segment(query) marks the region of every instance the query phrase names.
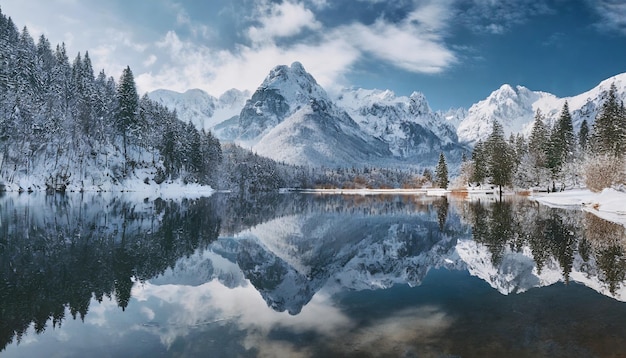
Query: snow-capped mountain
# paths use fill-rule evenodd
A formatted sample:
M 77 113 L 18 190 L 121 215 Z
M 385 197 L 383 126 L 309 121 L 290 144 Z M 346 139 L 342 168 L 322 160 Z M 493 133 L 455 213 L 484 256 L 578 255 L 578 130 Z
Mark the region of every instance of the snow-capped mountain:
M 337 104 L 346 110 L 365 132 L 372 136 L 379 137 L 387 143 L 393 155 L 401 158 L 422 154 L 441 151 L 447 145 L 456 144 L 458 141 L 455 128 L 451 121 L 446 120 L 445 115 L 440 112 L 433 112 L 422 93 L 414 92 L 410 97 L 402 96 L 398 97 L 391 91 L 356 89 L 349 89 L 341 92 L 337 100 Z
M 485 139 L 491 131 L 493 119 L 499 121 L 503 126 L 507 136 L 512 133 L 521 133 L 527 136 L 532 129 L 535 112 L 539 109 L 544 115 L 548 124 L 552 125 L 559 117 L 564 104 L 567 100 L 575 130 L 579 128 L 582 121 L 586 119 L 590 125 L 593 123 L 610 87 L 614 83 L 617 88 L 618 95 L 621 100 L 626 100 L 626 72 L 604 80 L 599 85 L 588 91 L 576 96 L 561 98 L 549 93 L 530 90 L 522 86 L 513 87 L 506 84 L 490 94 L 487 98 L 471 106 L 464 120 L 458 125 L 457 132 L 458 138 L 461 143 L 474 144 L 480 139 Z
M 183 94 L 164 90 L 153 91 L 150 96 L 172 109 L 176 109 L 181 119 L 186 122 L 191 121 L 199 128 L 213 131 L 220 140 L 237 142 L 275 160 L 296 164 L 343 166 L 362 164 L 427 163 L 436 161 L 439 151 L 448 153 L 448 160 L 454 162 L 467 147 L 488 136 L 495 119 L 502 124 L 507 136 L 513 133 L 530 134 L 537 109 L 541 110 L 550 126 L 558 119 L 566 100 L 568 104 L 576 131 L 585 118 L 592 125 L 612 82 L 616 85 L 620 99 L 626 100 L 626 73 L 606 79 L 593 89 L 576 96 L 561 98 L 546 92 L 534 91 L 522 86 L 503 85 L 467 110 L 462 108 L 445 111 L 432 111 L 423 93 L 415 92 L 409 96 L 397 96 L 390 90 L 345 89 L 335 97 L 330 97 L 298 61 L 289 66 L 276 66 L 248 100 L 246 92 L 231 90 L 217 99 L 199 90 L 191 90 Z
M 299 62 L 295 62 L 290 66 L 278 66 L 273 69 L 243 108 L 238 119 L 216 127 L 218 138 L 234 140 L 262 155 L 291 164 L 306 164 L 316 166 L 345 166 L 383 163 L 389 165 L 409 158 L 412 163 L 435 161 L 439 151 L 455 152 L 459 158 L 461 150 L 452 123 L 457 113 L 448 115 L 452 120 L 447 119 L 446 114 L 432 111 L 423 95 L 417 92 L 408 97 L 396 97 L 391 91 L 365 90 L 344 90 L 337 99 L 332 99 Z
M 192 89 L 183 93 L 162 89 L 148 93 L 148 96 L 152 99 L 172 110 L 176 110 L 179 118 L 186 123 L 190 122 L 199 129 L 212 130 L 214 126 L 238 115 L 249 96 L 249 92 L 232 89 L 224 93 L 218 98 L 214 97 L 199 89 Z
M 441 150 L 451 154 L 450 160 L 458 159 L 464 148 L 457 143 L 456 124 L 466 115 L 463 109 L 445 112 L 432 112 L 423 94 L 416 92 L 409 97 L 397 97 L 390 91 L 368 90 L 345 90 L 336 98 L 331 97 L 304 68 L 300 62 L 294 62 L 291 66 L 281 65 L 273 68 L 260 86 L 235 114 L 235 109 L 240 101 L 242 92 L 235 93 L 232 101 L 218 100 L 198 90 L 193 90 L 183 94 L 161 90 L 152 92 L 150 96 L 172 109 L 176 109 L 179 116 L 185 122 L 190 121 L 200 128 L 209 129 L 221 140 L 235 142 L 260 154 L 281 162 L 319 166 L 346 166 L 376 164 L 393 165 L 402 162 L 434 164 Z M 223 103 L 229 103 L 230 112 L 221 111 L 229 115 L 218 115 Z
M 304 68 L 300 63 L 296 62 L 289 66 L 278 66 L 273 69 L 243 108 L 236 123 L 218 128 L 222 134 L 232 135 L 234 140 L 252 149 L 259 154 L 280 161 L 292 164 L 347 166 L 357 163 L 364 164 L 391 156 L 387 145 L 379 139 L 363 132 L 358 125 L 344 110 L 334 104 L 326 92 Z
M 304 107 L 308 106 L 313 102 L 317 102 L 322 110 L 332 110 L 328 96 L 324 90 L 304 68 L 299 62 L 295 62 L 290 66 L 277 66 L 271 70 L 269 74 L 247 102 L 241 111 L 238 123 L 240 132 L 237 138 L 243 141 L 257 142 L 273 128 Z

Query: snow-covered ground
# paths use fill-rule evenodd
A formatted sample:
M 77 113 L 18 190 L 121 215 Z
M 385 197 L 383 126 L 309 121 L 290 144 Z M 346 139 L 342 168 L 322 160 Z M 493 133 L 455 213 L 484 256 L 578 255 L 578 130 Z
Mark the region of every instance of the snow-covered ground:
M 619 191 L 608 187 L 598 194 L 586 189 L 582 189 L 546 194 L 541 194 L 537 193 L 532 196 L 533 199 L 545 205 L 556 207 L 568 207 L 577 206 L 606 220 L 626 226 L 626 192 Z
M 380 195 L 387 194 L 391 195 L 408 194 L 406 195 L 424 194 L 431 190 L 427 189 L 365 189 L 342 189 L 338 188 L 336 189 L 314 189 L 296 190 L 299 192 L 309 193 L 326 194 L 351 195 Z
M 160 184 L 151 181 L 147 184 L 142 180 L 137 178 L 133 178 L 114 184 L 109 182 L 96 186 L 89 186 L 81 187 L 74 185 L 69 185 L 66 191 L 71 192 L 95 192 L 124 193 L 126 197 L 133 196 L 139 200 L 160 198 L 165 199 L 187 198 L 192 199 L 211 196 L 215 191 L 212 187 L 191 183 L 184 184 L 181 179 L 174 181 L 166 181 Z M 8 192 L 18 192 L 23 186 L 16 184 L 7 184 L 4 189 Z M 44 192 L 45 188 L 38 186 L 25 185 L 30 188 L 35 192 Z M 25 179 L 20 184 L 29 183 Z

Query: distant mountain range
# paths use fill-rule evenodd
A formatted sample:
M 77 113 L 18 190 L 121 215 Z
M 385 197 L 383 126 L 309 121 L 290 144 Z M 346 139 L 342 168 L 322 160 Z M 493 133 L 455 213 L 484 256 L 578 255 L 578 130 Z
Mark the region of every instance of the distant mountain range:
M 533 91 L 521 86 L 513 87 L 507 84 L 503 85 L 497 90 L 493 92 L 485 99 L 471 106 L 466 116 L 457 127 L 457 133 L 460 142 L 473 144 L 479 139 L 485 139 L 491 131 L 491 123 L 494 119 L 502 123 L 506 134 L 517 133 L 530 134 L 536 110 L 539 109 L 544 115 L 548 124 L 552 125 L 559 117 L 565 102 L 567 101 L 576 132 L 585 118 L 591 126 L 605 99 L 611 84 L 615 84 L 619 98 L 624 102 L 626 98 L 626 72 L 604 80 L 592 89 L 576 96 L 561 98 L 547 92 Z
M 408 97 L 398 96 L 388 90 L 345 89 L 336 96 L 330 96 L 303 67 L 298 61 L 289 66 L 276 66 L 253 94 L 233 89 L 216 98 L 196 89 L 181 93 L 165 90 L 159 90 L 149 93 L 149 97 L 176 111 L 181 120 L 192 123 L 199 129 L 211 130 L 220 140 L 236 142 L 260 154 L 288 164 L 341 167 L 375 165 L 393 166 L 406 165 L 433 165 L 441 151 L 445 152 L 450 162 L 458 162 L 463 152 L 468 153 L 476 142 L 487 137 L 494 119 L 502 123 L 507 136 L 512 133 L 530 134 L 536 110 L 540 109 L 550 124 L 558 118 L 564 103 L 568 101 L 576 131 L 584 119 L 592 124 L 610 86 L 614 82 L 621 100 L 626 100 L 626 73 L 606 79 L 594 88 L 577 96 L 561 98 L 546 92 L 532 91 L 522 86 L 504 85 L 468 109 L 461 108 L 444 111 L 432 111 L 423 93 L 415 92 Z
M 224 93 L 218 98 L 214 97 L 199 89 L 192 89 L 182 93 L 164 89 L 160 89 L 149 93 L 150 98 L 164 105 L 172 110 L 176 109 L 179 119 L 184 121 L 193 123 L 198 129 L 211 130 L 217 125 L 233 117 L 238 116 L 250 95 L 249 91 L 240 91 L 236 89 L 232 89 Z

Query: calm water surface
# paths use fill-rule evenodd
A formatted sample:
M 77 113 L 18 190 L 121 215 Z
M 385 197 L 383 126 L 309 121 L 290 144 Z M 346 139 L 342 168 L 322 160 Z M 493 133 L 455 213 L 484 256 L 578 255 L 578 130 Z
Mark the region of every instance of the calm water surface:
M 41 196 L 33 194 L 0 196 L 0 357 L 274 357 L 385 356 L 428 357 L 612 357 L 626 355 L 626 229 L 579 210 L 550 209 L 520 198 L 501 202 L 461 200 L 415 196 L 354 196 L 274 195 L 244 197 L 222 194 L 203 199 L 168 201 L 108 195 Z

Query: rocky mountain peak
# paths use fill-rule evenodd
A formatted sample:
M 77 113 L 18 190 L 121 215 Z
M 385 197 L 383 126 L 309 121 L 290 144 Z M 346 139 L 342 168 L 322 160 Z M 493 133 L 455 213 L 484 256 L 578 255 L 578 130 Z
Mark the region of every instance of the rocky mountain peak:
M 418 116 L 431 114 L 432 111 L 423 93 L 419 92 L 413 92 L 409 98 L 410 102 L 409 104 L 411 113 Z
M 255 144 L 272 129 L 289 117 L 304 108 L 309 107 L 316 112 L 324 111 L 330 113 L 334 116 L 343 118 L 342 113 L 332 102 L 325 91 L 310 74 L 306 71 L 301 63 L 295 62 L 290 66 L 280 65 L 273 68 L 260 86 L 246 103 L 240 114 L 238 123 L 239 129 L 239 134 L 236 139 L 251 145 Z

